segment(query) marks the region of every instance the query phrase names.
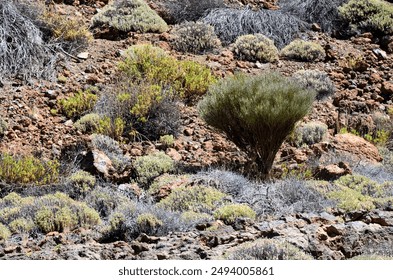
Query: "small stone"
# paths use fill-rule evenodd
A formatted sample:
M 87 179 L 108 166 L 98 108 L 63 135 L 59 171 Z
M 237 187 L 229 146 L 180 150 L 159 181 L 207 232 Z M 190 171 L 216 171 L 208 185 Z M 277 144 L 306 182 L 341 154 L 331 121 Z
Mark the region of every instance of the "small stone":
M 322 30 L 321 29 L 320 25 L 316 24 L 318 23 L 313 23 L 311 27 L 313 31 L 314 31 L 318 32 Z
M 384 59 L 383 60 L 387 59 L 387 55 L 386 52 L 380 49 L 373 49 L 373 53 L 380 59 Z
M 78 54 L 77 57 L 81 59 L 87 59 L 89 57 L 89 53 L 87 52 L 82 52 Z

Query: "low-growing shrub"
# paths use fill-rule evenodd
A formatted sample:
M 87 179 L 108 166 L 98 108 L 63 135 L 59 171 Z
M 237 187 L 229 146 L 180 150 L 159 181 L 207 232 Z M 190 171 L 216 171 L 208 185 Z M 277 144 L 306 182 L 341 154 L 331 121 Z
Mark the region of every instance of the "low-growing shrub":
M 94 132 L 98 134 L 104 135 L 119 141 L 122 137 L 125 131 L 126 123 L 121 116 L 115 117 L 114 118 L 107 116 L 102 116 L 98 121 L 97 127 L 96 128 Z
M 322 60 L 325 56 L 325 52 L 323 48 L 317 43 L 310 42 L 298 39 L 292 42 L 281 50 L 281 55 L 286 58 L 295 60 L 304 61 L 311 61 Z
M 173 135 L 162 135 L 164 136 L 160 136 L 159 141 L 164 147 L 169 148 L 167 147 L 172 147 L 174 144 L 174 139 Z
M 4 224 L 0 223 L 0 240 L 7 240 L 11 235 L 11 233 L 7 226 L 3 225 Z
M 143 0 L 115 0 L 107 5 L 98 13 L 92 18 L 92 27 L 95 28 L 103 26 L 107 26 L 121 32 L 126 33 L 132 31 L 143 32 L 141 33 L 150 32 L 156 32 L 160 33 L 168 30 L 168 26 L 163 19 L 158 16 Z
M 76 118 L 82 115 L 91 111 L 97 101 L 98 97 L 94 92 L 94 89 L 89 89 L 85 91 L 79 90 L 74 96 L 59 100 L 59 104 L 63 113 L 69 118 Z
M 321 71 L 315 70 L 301 70 L 294 73 L 293 78 L 299 83 L 305 87 L 310 88 L 316 90 L 317 94 L 316 98 L 319 100 L 323 100 L 333 95 L 335 90 L 335 86 L 327 74 L 327 73 Z
M 387 1 L 377 0 L 351 0 L 339 8 L 339 13 L 345 20 L 354 25 L 359 29 L 366 32 L 368 31 L 374 32 L 378 35 L 386 35 L 393 34 L 393 7 L 392 3 L 388 3 Z
M 282 240 L 270 239 L 258 239 L 257 241 L 242 244 L 231 249 L 226 254 L 225 258 L 231 260 L 313 260 L 312 256 L 305 253 L 293 245 L 287 242 Z
M 258 11 L 253 11 L 247 8 L 241 9 L 224 8 L 222 9 L 214 9 L 201 20 L 202 21 L 212 26 L 223 44 L 227 45 L 234 42 L 239 36 L 258 33 L 266 36 L 273 41 L 278 48 L 281 48 L 293 40 L 293 38 L 301 32 L 306 29 L 307 24 L 296 17 L 279 11 L 274 11 L 262 9 Z
M 30 218 L 27 219 L 22 217 L 23 218 L 18 218 L 12 221 L 9 225 L 9 227 L 12 233 L 28 233 L 34 229 L 35 227 L 34 221 Z
M 199 103 L 198 108 L 201 116 L 208 124 L 225 132 L 229 139 L 248 154 L 251 160 L 257 164 L 259 173 L 262 178 L 268 177 L 271 168 L 276 154 L 285 139 L 293 129 L 296 123 L 308 113 L 314 100 L 315 92 L 311 90 L 302 88 L 299 84 L 277 73 L 266 73 L 256 76 L 248 76 L 240 73 L 222 80 L 209 88 L 209 94 Z
M 169 172 L 174 171 L 174 161 L 167 155 L 163 152 L 157 152 L 152 154 L 144 156 L 138 157 L 133 164 L 136 172 L 136 181 L 144 186 L 146 186 L 153 181 L 152 180 L 162 174 Z
M 233 46 L 235 54 L 239 58 L 243 60 L 265 62 L 272 62 L 278 60 L 278 51 L 274 44 L 272 40 L 269 39 L 265 36 L 261 34 L 257 34 L 251 35 L 244 35 L 237 38 Z
M 290 137 L 290 142 L 294 143 L 296 146 L 300 147 L 305 144 L 308 145 L 313 145 L 313 144 L 321 142 L 326 135 L 327 131 L 327 127 L 325 124 L 318 122 L 311 122 L 303 124 L 302 124 L 296 127 Z
M 319 24 L 322 30 L 327 33 L 332 33 L 335 31 L 340 31 L 341 26 L 343 24 L 338 11 L 338 7 L 348 1 L 346 0 L 280 0 L 279 5 L 282 11 L 289 14 L 293 15 L 311 24 L 315 23 Z
M 83 133 L 96 132 L 99 126 L 101 118 L 98 114 L 94 113 L 90 113 L 83 116 L 77 121 L 74 123 L 74 127 L 76 128 Z
M 50 161 L 52 160 L 44 161 L 39 159 L 32 156 L 15 157 L 11 155 L 7 154 L 2 154 L 0 157 L 0 180 L 12 184 L 29 184 L 33 183 L 42 185 L 56 182 L 59 178 L 59 164 L 56 160 Z
M 130 166 L 130 159 L 122 154 L 123 152 L 118 142 L 111 138 L 107 136 L 99 134 L 93 134 L 91 140 L 93 148 L 97 149 L 105 153 L 111 161 L 114 168 L 120 173 Z
M 185 221 L 186 222 L 193 222 L 195 223 L 205 221 L 210 221 L 212 220 L 212 216 L 206 213 L 200 213 L 192 211 L 186 211 L 181 214 L 181 219 Z
M 144 213 L 142 214 L 141 214 L 137 217 L 136 222 L 142 232 L 148 232 L 153 231 L 157 228 L 161 226 L 162 226 L 163 222 L 154 215 L 150 213 Z
M 96 178 L 88 172 L 81 170 L 74 172 L 68 179 L 71 186 L 73 190 L 72 193 L 75 194 L 71 197 L 76 198 L 77 198 L 81 196 L 84 196 L 95 186 L 96 182 Z
M 180 187 L 173 189 L 169 196 L 161 200 L 158 204 L 158 206 L 172 211 L 177 211 L 181 212 L 192 211 L 199 213 L 209 213 L 218 207 L 223 203 L 223 199 L 227 196 L 225 194 L 215 189 L 210 187 L 198 186 L 194 186 L 190 187 L 180 186 Z
M 217 209 L 214 213 L 214 217 L 217 219 L 223 220 L 226 224 L 230 224 L 234 222 L 238 218 L 246 218 L 255 219 L 256 215 L 255 211 L 251 209 L 248 205 L 242 204 L 227 204 Z
M 207 24 L 200 22 L 186 22 L 175 27 L 173 31 L 175 37 L 172 43 L 175 49 L 182 52 L 187 52 L 197 54 L 202 54 L 210 51 L 219 46 L 220 42 L 215 33 L 213 27 Z

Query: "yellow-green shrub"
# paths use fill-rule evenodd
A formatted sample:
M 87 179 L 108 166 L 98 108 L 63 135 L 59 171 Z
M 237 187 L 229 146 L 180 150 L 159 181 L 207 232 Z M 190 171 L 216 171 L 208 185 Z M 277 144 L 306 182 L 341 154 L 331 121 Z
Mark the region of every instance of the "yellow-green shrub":
M 160 33 L 168 30 L 168 27 L 164 20 L 157 15 L 147 4 L 144 0 L 116 0 L 107 5 L 98 13 L 92 18 L 92 23 L 93 27 L 102 26 L 108 26 L 116 30 L 127 33 L 131 31 L 146 32 L 156 32 Z
M 35 226 L 34 222 L 32 219 L 28 218 L 29 219 L 23 218 L 18 218 L 14 220 L 8 225 L 12 233 L 27 233 L 31 231 Z
M 74 123 L 74 127 L 83 133 L 96 131 L 99 126 L 99 125 L 101 118 L 98 114 L 94 113 L 90 113 L 81 117 L 78 121 Z
M 274 42 L 265 36 L 261 34 L 250 34 L 248 35 L 244 35 L 237 38 L 233 46 L 236 56 L 241 59 L 251 61 L 268 62 L 272 62 L 278 60 L 278 50 L 274 44 Z
M 245 204 L 227 204 L 217 209 L 214 213 L 214 217 L 217 219 L 223 220 L 224 222 L 228 224 L 232 223 L 238 218 L 246 218 L 255 219 L 256 217 L 256 212 L 247 205 Z
M 74 96 L 63 99 L 59 101 L 60 106 L 62 111 L 67 117 L 71 118 L 75 118 L 80 116 L 92 110 L 98 98 L 95 93 L 93 93 L 94 89 L 88 89 L 85 91 L 79 90 Z
M 152 180 L 160 175 L 174 170 L 174 161 L 167 155 L 163 152 L 157 152 L 152 154 L 140 157 L 137 158 L 134 163 L 134 167 L 137 175 L 137 181 L 142 184 L 145 185 L 151 182 Z
M 96 182 L 96 178 L 94 176 L 87 172 L 82 170 L 79 170 L 71 175 L 69 178 L 69 181 L 77 195 L 84 195 L 94 187 Z
M 378 33 L 380 35 L 389 34 L 393 34 L 393 4 L 386 1 L 376 0 L 351 0 L 339 8 L 339 12 L 344 19 L 350 23 L 355 25 L 359 28 L 365 31 L 370 31 Z
M 11 232 L 10 231 L 6 226 L 1 223 L 0 224 L 0 242 L 1 240 L 5 240 L 7 239 L 11 236 Z
M 154 215 L 150 213 L 143 213 L 138 216 L 136 222 L 142 231 L 148 231 L 156 228 L 162 226 L 163 222 Z
M 317 43 L 310 42 L 298 39 L 292 42 L 281 50 L 281 55 L 286 58 L 295 60 L 304 61 L 314 61 L 323 59 L 325 55 L 325 52 L 323 48 Z
M 200 186 L 195 186 L 189 187 L 181 186 L 172 190 L 171 194 L 159 202 L 158 205 L 167 209 L 174 211 L 178 211 L 183 212 L 187 211 L 202 212 L 209 212 L 213 210 L 222 204 L 222 200 L 227 195 L 215 189 L 210 187 Z
M 58 180 L 59 172 L 59 164 L 56 160 L 50 161 L 44 161 L 36 158 L 32 156 L 25 156 L 17 158 L 7 154 L 0 155 L 0 180 L 4 181 L 8 183 L 21 184 L 26 184 L 30 183 L 39 184 L 47 184 L 55 182 Z

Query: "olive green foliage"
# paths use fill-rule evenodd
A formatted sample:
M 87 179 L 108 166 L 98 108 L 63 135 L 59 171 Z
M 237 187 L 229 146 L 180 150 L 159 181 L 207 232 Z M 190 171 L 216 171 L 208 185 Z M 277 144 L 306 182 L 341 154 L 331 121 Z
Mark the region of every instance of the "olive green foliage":
M 214 28 L 207 24 L 200 22 L 185 22 L 175 27 L 173 34 L 176 36 L 172 43 L 175 49 L 179 51 L 192 53 L 197 54 L 202 54 L 212 50 L 220 45 L 220 41 L 219 40 L 214 32 Z
M 170 195 L 165 198 L 158 203 L 159 206 L 172 211 L 181 211 L 179 212 L 193 211 L 199 213 L 209 213 L 221 205 L 226 195 L 216 189 L 210 187 L 200 186 L 194 186 L 190 187 L 180 186 L 180 187 L 173 189 Z
M 199 104 L 199 113 L 208 124 L 225 132 L 229 139 L 235 143 L 239 148 L 243 149 L 258 166 L 262 177 L 267 176 L 272 166 L 275 156 L 283 142 L 293 129 L 296 123 L 308 113 L 314 100 L 315 92 L 309 89 L 305 89 L 293 81 L 277 73 L 266 73 L 256 76 L 252 76 L 241 74 L 237 74 L 222 80 L 209 89 L 209 93 Z
M 288 45 L 281 50 L 281 56 L 291 59 L 301 61 L 313 61 L 322 60 L 325 56 L 325 52 L 323 48 L 317 43 L 310 42 L 298 39 L 296 39 Z
M 350 23 L 355 25 L 358 28 L 364 31 L 369 31 L 377 33 L 379 35 L 384 35 L 393 34 L 393 4 L 386 1 L 376 0 L 351 0 L 339 8 L 339 12 L 342 17 Z
M 168 30 L 168 26 L 163 19 L 158 16 L 147 4 L 144 0 L 115 0 L 106 6 L 92 18 L 92 23 L 93 27 L 108 26 L 116 30 L 127 33 L 131 31 L 135 31 L 144 33 L 149 32 L 155 32 L 160 33 Z
M 6 121 L 2 118 L 0 116 L 0 136 L 3 136 L 7 130 L 8 129 L 8 125 Z
M 90 113 L 83 116 L 77 121 L 74 123 L 74 127 L 83 133 L 96 132 L 100 124 L 101 117 L 98 114 L 94 113 Z
M 216 81 L 209 68 L 196 62 L 184 60 L 185 61 L 179 61 L 167 54 L 163 49 L 149 45 L 136 45 L 129 48 L 125 53 L 125 59 L 119 64 L 119 68 L 123 74 L 125 74 L 127 78 L 137 82 L 144 79 L 150 86 L 148 90 L 152 96 L 141 95 L 137 97 L 138 100 L 154 99 L 160 100 L 164 96 L 157 95 L 163 93 L 162 89 L 167 88 L 171 89 L 164 94 L 172 94 L 174 92 L 181 97 L 185 98 L 197 95 L 201 95 L 205 93 L 210 85 Z M 137 103 L 131 110 L 135 110 L 137 113 L 147 106 L 146 105 Z
M 295 128 L 293 132 L 290 136 L 290 142 L 291 142 L 297 146 L 300 147 L 305 144 L 306 145 L 310 145 L 321 142 L 324 138 L 326 135 L 327 131 L 327 127 L 325 124 L 318 122 L 308 122 L 310 123 L 305 123 L 301 124 Z
M 278 50 L 274 44 L 274 42 L 265 36 L 261 34 L 256 34 L 252 35 L 250 34 L 248 35 L 244 35 L 237 38 L 233 46 L 234 52 L 237 57 L 243 60 L 265 62 L 272 62 L 278 60 Z
M 84 196 L 88 192 L 94 187 L 96 183 L 96 178 L 88 172 L 81 170 L 74 172 L 68 179 L 74 191 L 77 196 L 82 195 Z
M 174 167 L 174 162 L 171 157 L 170 157 L 163 152 L 157 152 L 152 154 L 144 156 L 138 157 L 133 164 L 135 169 L 137 178 L 136 177 L 137 182 L 145 186 L 151 182 L 155 178 L 162 174 L 169 172 L 174 171 L 175 165 Z
M 94 89 L 88 89 L 85 91 L 79 90 L 74 96 L 59 100 L 59 104 L 63 113 L 70 118 L 76 118 L 92 110 L 96 102 L 97 102 L 98 96 L 95 94 Z
M 331 191 L 327 195 L 328 197 L 337 201 L 338 207 L 346 211 L 363 210 L 370 210 L 380 206 L 387 205 L 393 202 L 392 190 L 393 188 L 393 182 L 387 182 L 380 184 L 364 176 L 358 175 L 346 175 L 333 182 L 339 189 Z
M 0 241 L 3 240 L 7 240 L 11 235 L 11 234 L 10 230 L 6 226 L 1 223 L 0 224 Z
M 317 70 L 301 70 L 294 73 L 293 78 L 299 83 L 305 87 L 313 89 L 317 91 L 317 95 L 316 97 L 319 101 L 329 97 L 333 95 L 335 90 L 335 86 L 327 74 L 327 73 Z
M 230 224 L 234 222 L 238 218 L 246 218 L 255 219 L 256 215 L 255 211 L 251 209 L 248 205 L 244 204 L 228 204 L 221 207 L 214 212 L 214 217 L 217 219 L 223 220 L 226 224 Z
M 159 142 L 166 147 L 172 147 L 174 144 L 174 136 L 172 135 L 164 135 L 160 137 Z
M 142 232 L 148 232 L 152 230 L 161 226 L 162 226 L 163 222 L 154 215 L 150 213 L 143 213 L 138 216 L 136 222 Z
M 226 259 L 233 260 L 313 260 L 312 256 L 305 253 L 293 245 L 285 241 L 273 239 L 258 239 L 257 241 L 242 244 L 233 248 L 229 250 L 225 257 Z
M 22 197 L 16 193 L 12 193 L 8 195 L 0 201 L 0 223 L 9 224 L 11 231 L 18 233 L 27 233 L 38 230 L 44 233 L 52 231 L 59 231 L 70 230 L 79 227 L 90 227 L 98 224 L 100 220 L 98 213 L 86 204 L 82 202 L 75 201 L 65 194 L 59 193 L 45 195 L 40 197 Z
M 12 184 L 33 184 L 31 183 L 42 185 L 57 182 L 59 178 L 59 163 L 55 160 L 44 161 L 33 156 L 27 156 L 15 157 L 11 155 L 7 154 L 2 154 L 0 157 L 0 180 Z

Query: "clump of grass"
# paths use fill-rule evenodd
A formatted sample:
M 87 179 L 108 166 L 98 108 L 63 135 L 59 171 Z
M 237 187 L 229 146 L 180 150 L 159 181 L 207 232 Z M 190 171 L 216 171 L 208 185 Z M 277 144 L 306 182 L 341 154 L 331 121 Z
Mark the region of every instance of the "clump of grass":
M 44 161 L 34 157 L 35 156 L 24 156 L 18 157 L 7 154 L 2 154 L 0 157 L 0 180 L 10 184 L 36 184 L 43 185 L 51 183 L 57 182 L 59 178 L 59 164 L 56 160 L 52 160 Z
M 115 0 L 107 5 L 98 13 L 92 18 L 92 24 L 93 28 L 104 26 L 108 26 L 118 31 L 125 33 L 132 31 L 143 32 L 141 33 L 152 32 L 162 33 L 168 30 L 168 26 L 163 19 L 158 16 L 147 4 L 144 0 Z
M 281 50 L 281 55 L 286 58 L 295 60 L 304 61 L 313 61 L 322 60 L 325 56 L 325 52 L 323 48 L 317 43 L 310 42 L 298 39 L 292 42 Z
M 241 59 L 251 61 L 268 62 L 272 62 L 278 60 L 278 51 L 274 44 L 274 42 L 265 36 L 261 34 L 253 34 L 255 35 L 249 34 L 251 35 L 244 35 L 237 38 L 233 46 L 236 56 Z

